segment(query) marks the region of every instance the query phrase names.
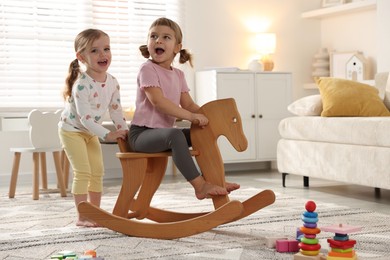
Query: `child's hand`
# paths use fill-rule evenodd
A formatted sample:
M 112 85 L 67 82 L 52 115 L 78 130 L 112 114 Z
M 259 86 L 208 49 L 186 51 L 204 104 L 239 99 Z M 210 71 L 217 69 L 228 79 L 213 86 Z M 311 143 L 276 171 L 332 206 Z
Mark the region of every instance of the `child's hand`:
M 202 127 L 207 125 L 208 123 L 208 118 L 202 114 L 198 114 L 194 113 L 193 112 L 191 122 L 195 123 L 195 122 L 200 126 Z
M 105 141 L 108 142 L 116 142 L 118 138 L 125 139 L 127 135 L 128 131 L 129 130 L 115 130 L 117 131 L 109 132 L 106 136 Z

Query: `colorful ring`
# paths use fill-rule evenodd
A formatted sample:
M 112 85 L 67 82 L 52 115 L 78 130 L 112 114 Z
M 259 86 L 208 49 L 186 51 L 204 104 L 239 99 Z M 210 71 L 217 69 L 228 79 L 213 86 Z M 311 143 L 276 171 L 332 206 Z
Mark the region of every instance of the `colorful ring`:
M 318 218 L 312 218 L 303 216 L 300 218 L 304 221 L 302 222 L 309 223 L 316 223 L 318 222 Z
M 316 244 L 310 245 L 303 243 L 299 243 L 298 245 L 301 250 L 306 251 L 319 251 L 321 247 L 321 245 L 320 244 Z
M 309 245 L 318 244 L 319 240 L 317 238 L 309 239 L 311 238 L 302 237 L 300 241 L 305 244 L 311 244 Z
M 315 239 L 316 237 L 316 235 L 314 234 L 306 234 L 303 236 L 309 239 Z
M 303 250 L 301 248 L 300 253 L 307 256 L 317 256 L 319 254 L 319 250 L 313 251 L 311 251 Z
M 315 223 L 304 223 L 303 226 L 309 228 L 316 228 L 317 226 L 317 224 Z
M 300 231 L 305 234 L 317 234 L 321 232 L 322 231 L 318 228 L 312 228 L 300 227 Z
M 307 211 L 303 213 L 303 216 L 311 218 L 317 218 L 318 217 L 318 213 L 314 212 L 309 212 Z
M 349 236 L 348 235 L 344 236 L 339 236 L 337 235 L 333 237 L 334 240 L 339 241 L 345 241 L 349 240 Z

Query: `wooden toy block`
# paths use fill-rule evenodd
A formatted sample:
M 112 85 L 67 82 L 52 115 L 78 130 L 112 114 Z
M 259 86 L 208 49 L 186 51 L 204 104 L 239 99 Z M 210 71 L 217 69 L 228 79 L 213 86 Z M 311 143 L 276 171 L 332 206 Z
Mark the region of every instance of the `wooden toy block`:
M 277 240 L 276 243 L 276 251 L 279 252 L 298 252 L 300 248 L 299 249 L 298 243 L 299 245 L 299 241 L 295 240 Z
M 96 251 L 94 250 L 86 250 L 84 253 L 84 255 L 91 255 L 92 257 L 96 257 Z
M 357 226 L 353 226 L 345 224 L 337 224 L 339 225 L 328 226 L 320 228 L 324 231 L 336 233 L 341 234 L 347 234 L 357 232 L 362 230 L 362 228 Z
M 276 251 L 279 252 L 289 252 L 288 241 L 289 240 L 277 240 L 276 243 Z
M 296 260 L 325 260 L 327 259 L 326 256 L 321 253 L 315 256 L 308 256 L 301 254 L 303 253 L 297 252 L 299 253 L 295 254 L 293 259 Z
M 288 242 L 289 248 L 289 252 L 298 252 L 300 249 L 299 245 L 299 241 L 295 240 L 289 240 L 289 244 Z

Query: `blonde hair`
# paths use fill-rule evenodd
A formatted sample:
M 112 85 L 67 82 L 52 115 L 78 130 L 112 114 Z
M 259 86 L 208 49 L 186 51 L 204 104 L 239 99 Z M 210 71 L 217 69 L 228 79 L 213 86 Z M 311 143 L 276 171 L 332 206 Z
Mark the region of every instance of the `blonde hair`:
M 75 53 L 79 52 L 83 52 L 88 46 L 91 46 L 94 41 L 98 39 L 102 36 L 109 36 L 104 32 L 97 29 L 86 29 L 78 34 L 75 39 L 74 44 Z M 65 82 L 65 88 L 63 92 L 63 97 L 65 100 L 69 97 L 71 97 L 73 85 L 74 83 L 81 73 L 80 66 L 77 58 L 70 63 L 67 76 Z
M 162 17 L 160 18 L 159 18 L 153 22 L 149 29 L 150 29 L 157 26 L 167 26 L 173 30 L 174 31 L 177 44 L 181 44 L 182 43 L 183 35 L 180 26 L 175 22 L 167 18 L 163 17 Z M 192 62 L 193 58 L 191 53 L 186 49 L 181 49 L 179 53 L 180 53 L 179 60 L 180 63 L 183 64 L 188 61 L 190 63 L 191 67 L 193 66 Z M 143 57 L 148 58 L 150 57 L 150 54 L 148 50 L 147 45 L 141 45 L 139 48 Z

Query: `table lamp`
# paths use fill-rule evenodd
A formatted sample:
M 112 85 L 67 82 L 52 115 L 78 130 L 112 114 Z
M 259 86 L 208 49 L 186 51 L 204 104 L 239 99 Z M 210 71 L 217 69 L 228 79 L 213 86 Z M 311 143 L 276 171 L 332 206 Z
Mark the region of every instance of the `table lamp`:
M 274 66 L 274 63 L 270 55 L 274 53 L 275 52 L 276 44 L 276 35 L 273 33 L 260 33 L 255 35 L 255 46 L 257 53 L 259 53 L 261 57 L 260 60 L 263 65 L 264 72 L 265 71 L 272 71 Z

